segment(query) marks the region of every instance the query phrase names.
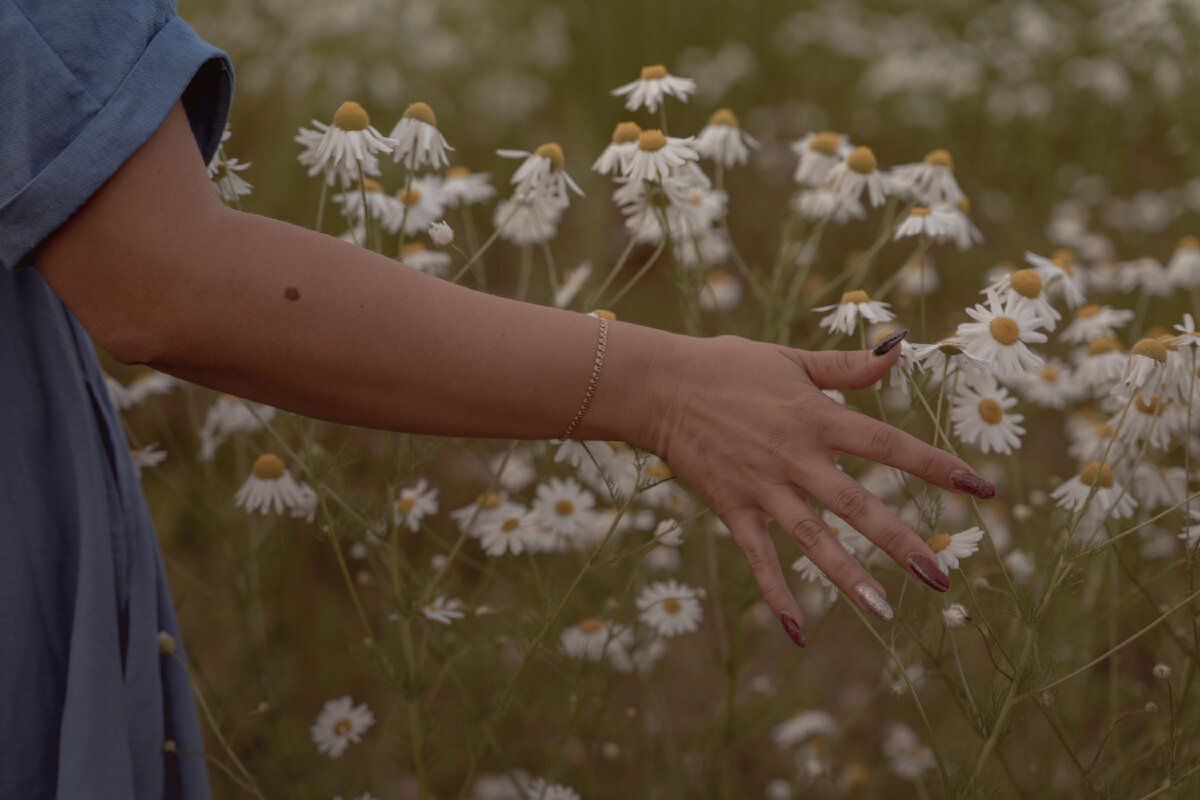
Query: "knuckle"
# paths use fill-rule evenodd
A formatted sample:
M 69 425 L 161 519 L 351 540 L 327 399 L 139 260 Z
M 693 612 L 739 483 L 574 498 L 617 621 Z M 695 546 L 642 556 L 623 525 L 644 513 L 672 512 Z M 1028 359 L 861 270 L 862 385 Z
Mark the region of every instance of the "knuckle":
M 757 542 L 738 542 L 749 567 L 757 579 L 763 584 L 765 576 L 771 573 L 773 567 L 777 566 L 777 558 L 774 552 Z
M 840 372 L 844 373 L 854 371 L 856 366 L 853 351 L 837 350 L 833 357 L 835 368 Z
M 789 532 L 790 537 L 803 552 L 807 553 L 816 548 L 821 542 L 825 534 L 824 526 L 814 518 L 805 517 L 794 524 Z
M 867 491 L 859 485 L 842 487 L 834 494 L 834 510 L 842 517 L 848 521 L 858 520 L 865 516 L 870 507 L 871 497 Z
M 910 537 L 916 537 L 908 529 L 897 525 L 884 528 L 878 535 L 875 543 L 886 552 L 893 554 L 903 550 Z
M 946 463 L 945 454 L 939 450 L 935 450 L 925 454 L 920 461 L 919 468 L 923 470 L 922 476 L 938 476 L 944 472 L 949 472 L 950 470 L 946 468 Z
M 868 439 L 869 453 L 873 459 L 886 462 L 894 458 L 899 448 L 899 436 L 896 430 L 881 424 L 873 429 Z
M 839 558 L 827 567 L 822 567 L 828 579 L 838 587 L 850 587 L 857 582 L 855 573 L 860 569 L 853 559 L 848 556 L 844 558 Z

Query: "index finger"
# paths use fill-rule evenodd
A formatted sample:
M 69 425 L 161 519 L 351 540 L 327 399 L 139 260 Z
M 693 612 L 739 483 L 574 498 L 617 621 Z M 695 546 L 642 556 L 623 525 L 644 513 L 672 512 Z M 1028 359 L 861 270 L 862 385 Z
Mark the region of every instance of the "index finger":
M 969 464 L 946 451 L 928 444 L 907 433 L 880 421 L 854 411 L 843 409 L 825 426 L 825 444 L 840 451 L 862 456 L 874 461 L 896 467 L 943 488 L 970 494 L 983 500 L 995 496 L 995 488 L 987 481 L 976 474 Z

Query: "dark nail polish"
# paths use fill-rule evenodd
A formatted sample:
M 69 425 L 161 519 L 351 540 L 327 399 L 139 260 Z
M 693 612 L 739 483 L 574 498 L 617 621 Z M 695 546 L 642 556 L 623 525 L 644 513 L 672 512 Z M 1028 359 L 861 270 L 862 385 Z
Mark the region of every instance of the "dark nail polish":
M 889 334 L 878 342 L 875 346 L 872 352 L 874 356 L 880 357 L 888 353 L 908 335 L 908 329 L 903 329 Z
M 795 619 L 786 614 L 781 614 L 780 619 L 782 626 L 787 634 L 798 647 L 805 648 L 807 643 L 806 639 Z
M 919 553 L 912 553 L 907 560 L 910 567 L 915 575 L 927 585 L 940 592 L 946 592 L 949 587 L 949 577 L 940 570 L 935 562 L 924 555 Z
M 962 469 L 956 469 L 950 473 L 950 480 L 953 486 L 961 491 L 982 499 L 988 499 L 995 496 L 995 487 L 987 481 L 977 475 Z

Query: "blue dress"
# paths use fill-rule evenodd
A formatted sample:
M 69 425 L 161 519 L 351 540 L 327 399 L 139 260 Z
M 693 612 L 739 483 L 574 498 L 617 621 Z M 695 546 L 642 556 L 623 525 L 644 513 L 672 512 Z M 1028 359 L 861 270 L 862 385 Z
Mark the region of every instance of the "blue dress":
M 42 279 L 36 268 L 38 246 L 95 192 L 159 126 L 182 97 L 199 147 L 206 161 L 217 149 L 232 93 L 232 71 L 225 54 L 205 43 L 176 14 L 171 0 L 58 0 L 0 0 L 0 798 L 120 799 L 209 797 L 204 757 L 164 752 L 163 743 L 172 739 L 180 750 L 202 750 L 202 734 L 187 674 L 175 661 L 158 653 L 157 633 L 179 634 L 155 536 L 117 415 L 110 405 L 91 340 Z

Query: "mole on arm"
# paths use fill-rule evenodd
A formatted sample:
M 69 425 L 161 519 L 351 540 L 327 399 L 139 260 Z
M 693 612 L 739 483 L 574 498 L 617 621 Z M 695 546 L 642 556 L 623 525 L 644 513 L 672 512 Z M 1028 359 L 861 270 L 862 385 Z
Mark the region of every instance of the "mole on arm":
M 290 301 L 295 301 L 300 298 L 300 294 L 297 288 L 289 285 L 284 292 L 284 297 Z

